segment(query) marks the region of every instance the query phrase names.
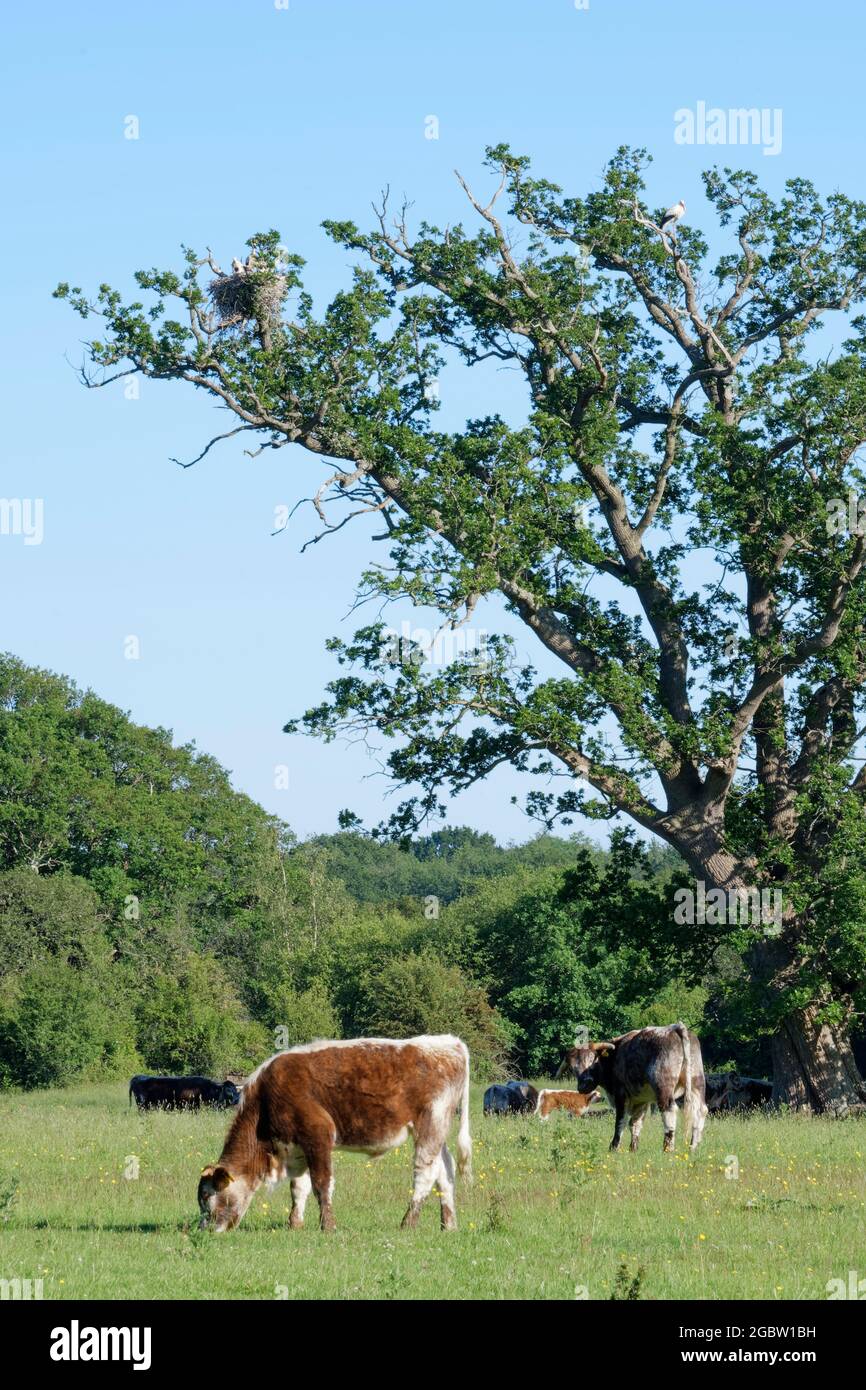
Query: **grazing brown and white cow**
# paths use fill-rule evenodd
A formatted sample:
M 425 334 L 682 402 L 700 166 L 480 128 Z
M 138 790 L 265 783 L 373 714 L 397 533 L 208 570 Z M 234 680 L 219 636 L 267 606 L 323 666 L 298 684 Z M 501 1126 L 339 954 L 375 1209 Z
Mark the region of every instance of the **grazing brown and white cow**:
M 567 1055 L 567 1063 L 577 1079 L 578 1090 L 585 1094 L 601 1086 L 615 1107 L 616 1119 L 611 1149 L 618 1151 L 626 1123 L 631 1127 L 631 1150 L 636 1152 L 644 1118 L 651 1104 L 657 1105 L 664 1119 L 664 1151 L 674 1149 L 678 1097 L 683 1096 L 686 1125 L 691 1128 L 691 1149 L 695 1149 L 700 1142 L 707 1113 L 703 1064 L 699 1040 L 681 1021 L 666 1027 L 651 1027 L 632 1031 L 611 1040 L 572 1048 Z
M 457 1140 L 458 1172 L 471 1181 L 471 1140 L 469 1128 L 469 1052 L 460 1038 L 444 1035 L 415 1037 L 406 1040 L 370 1039 L 313 1042 L 276 1054 L 253 1073 L 244 1087 L 240 1108 L 230 1128 L 218 1162 L 203 1169 L 198 1190 L 201 1224 L 222 1232 L 238 1225 L 259 1185 L 290 1179 L 292 1195 L 291 1227 L 300 1227 L 310 1189 L 317 1195 L 322 1231 L 335 1229 L 331 1205 L 333 1191 L 332 1156 L 334 1148 L 380 1156 L 404 1142 L 411 1131 L 415 1147 L 413 1193 L 402 1226 L 415 1227 L 422 1204 L 436 1183 L 439 1191 L 442 1229 L 455 1229 L 454 1164 L 446 1142 L 456 1108 L 462 1112 Z
M 547 1120 L 555 1110 L 563 1110 L 575 1117 L 582 1116 L 592 1101 L 601 1098 L 601 1091 L 595 1090 L 587 1094 L 576 1091 L 553 1089 L 544 1089 L 539 1092 L 534 1113 L 542 1120 Z

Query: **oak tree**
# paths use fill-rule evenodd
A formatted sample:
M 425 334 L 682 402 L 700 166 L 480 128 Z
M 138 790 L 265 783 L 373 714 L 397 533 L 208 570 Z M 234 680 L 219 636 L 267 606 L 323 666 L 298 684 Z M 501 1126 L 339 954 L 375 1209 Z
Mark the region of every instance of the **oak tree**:
M 379 204 L 370 231 L 339 221 L 324 226 L 357 259 L 352 281 L 318 316 L 301 280 L 302 260 L 282 250 L 276 232 L 255 236 L 231 314 L 209 294 L 209 276 L 228 281 L 213 260 L 188 250 L 180 272 L 138 272 L 148 307 L 104 285 L 93 298 L 64 284 L 56 292 L 103 325 L 82 374 L 95 387 L 128 372 L 189 383 L 229 410 L 232 427 L 205 444 L 249 434 L 254 453 L 294 445 L 326 466 L 311 496 L 320 539 L 367 515 L 379 554 L 360 579 L 363 595 L 431 606 L 456 625 L 492 595 L 527 628 L 540 655 L 534 667 L 502 631 L 484 647 L 432 668 L 385 640 L 380 622 L 332 645 L 344 670 L 302 726 L 329 739 L 348 729 L 394 739 L 388 770 L 415 793 L 390 820 L 397 833 L 437 810 L 443 789 L 458 792 L 504 762 L 541 779 L 529 807 L 544 818 L 624 815 L 677 849 L 699 881 L 741 903 L 751 889 L 779 889 L 785 910 L 776 925 L 740 921 L 734 905 L 719 932 L 740 951 L 755 1026 L 772 1031 L 777 1099 L 837 1111 L 864 1096 L 849 1042 L 866 978 L 866 774 L 857 759 L 864 701 L 864 532 L 855 503 L 864 482 L 859 452 L 865 441 L 866 205 L 838 193 L 822 199 L 808 180 L 794 179 L 773 199 L 750 171 L 712 170 L 703 177 L 713 236 L 684 223 L 661 229 L 662 208 L 647 201 L 645 152 L 620 149 L 597 190 L 581 198 L 532 173 L 528 160 L 499 145 L 486 151 L 492 190 L 480 197 L 464 182 L 469 225 L 410 227 L 410 208 Z M 483 392 L 489 362 L 513 370 L 520 425 L 482 413 L 455 430 L 440 427 L 434 382 L 446 363 L 474 373 Z

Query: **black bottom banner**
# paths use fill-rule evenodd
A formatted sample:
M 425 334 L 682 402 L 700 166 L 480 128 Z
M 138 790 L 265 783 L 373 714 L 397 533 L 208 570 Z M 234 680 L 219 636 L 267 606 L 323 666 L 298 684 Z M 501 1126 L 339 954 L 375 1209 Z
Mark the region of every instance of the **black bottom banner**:
M 54 1377 L 98 1377 L 101 1371 L 146 1375 L 192 1371 L 246 1379 L 266 1367 L 286 1376 L 299 1373 L 312 1357 L 324 1363 L 330 1375 L 343 1370 L 358 1376 L 381 1376 L 381 1353 L 388 1347 L 421 1363 L 444 1352 L 439 1375 L 452 1373 L 454 1341 L 459 1340 L 461 1365 L 503 1362 L 511 1371 L 523 1362 L 535 1376 L 547 1346 L 557 1362 L 573 1360 L 583 1376 L 595 1364 L 614 1376 L 686 1367 L 699 1375 L 711 1368 L 761 1367 L 772 1371 L 801 1365 L 823 1373 L 848 1367 L 863 1317 L 860 1309 L 826 1303 L 623 1302 L 522 1305 L 520 1338 L 515 1338 L 508 1314 L 486 1303 L 439 1304 L 432 1319 L 429 1305 L 413 1302 L 341 1303 L 307 1303 L 291 1308 L 284 1301 L 219 1303 L 179 1302 L 70 1303 L 2 1300 L 0 1318 L 7 1353 L 13 1347 L 23 1369 Z

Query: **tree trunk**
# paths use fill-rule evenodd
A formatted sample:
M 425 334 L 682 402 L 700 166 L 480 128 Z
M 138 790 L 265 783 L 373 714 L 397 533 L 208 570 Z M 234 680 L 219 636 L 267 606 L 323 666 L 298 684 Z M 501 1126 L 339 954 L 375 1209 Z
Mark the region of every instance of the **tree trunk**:
M 787 1015 L 772 1041 L 774 1103 L 785 1103 L 794 1109 L 841 1115 L 852 1105 L 866 1101 L 866 1088 L 856 1065 L 847 1031 L 816 1022 L 814 1005 Z
M 853 1105 L 866 1102 L 866 1085 L 857 1068 L 847 1028 L 817 1023 L 818 1005 L 812 1004 L 786 1015 L 771 1039 L 774 1103 L 789 1105 L 793 1109 L 840 1115 Z M 727 891 L 752 885 L 753 874 L 724 850 L 717 826 L 706 819 L 683 833 L 685 827 L 677 826 L 678 834 L 670 837 L 698 879 L 704 879 L 709 886 Z M 788 918 L 782 938 L 765 936 L 754 945 L 750 962 L 753 979 L 763 984 L 769 998 L 791 986 L 797 975 L 796 956 L 786 942 L 796 942 L 797 920 Z

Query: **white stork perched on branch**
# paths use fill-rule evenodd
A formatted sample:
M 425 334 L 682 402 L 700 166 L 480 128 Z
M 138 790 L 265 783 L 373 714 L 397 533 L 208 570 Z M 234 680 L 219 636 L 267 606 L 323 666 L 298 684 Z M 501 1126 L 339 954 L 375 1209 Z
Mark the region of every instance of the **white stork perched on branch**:
M 676 240 L 676 225 L 680 219 L 684 216 L 686 209 L 685 200 L 681 199 L 666 211 L 661 223 L 661 229 L 662 233 L 669 232 Z

